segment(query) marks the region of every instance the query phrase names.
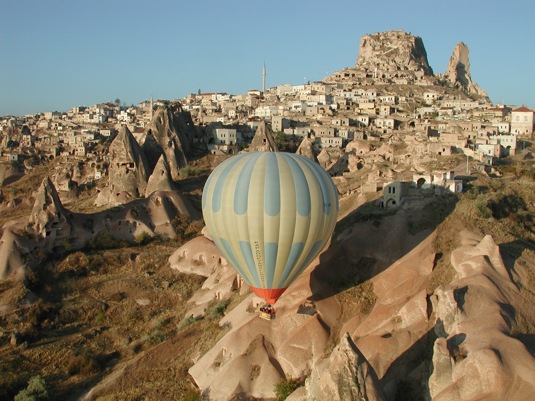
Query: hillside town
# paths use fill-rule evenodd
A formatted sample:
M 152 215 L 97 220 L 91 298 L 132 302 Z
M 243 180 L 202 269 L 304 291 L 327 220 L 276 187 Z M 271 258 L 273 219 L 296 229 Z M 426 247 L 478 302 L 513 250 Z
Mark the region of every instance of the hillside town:
M 428 64 L 422 41 L 399 30 L 362 37 L 356 67 L 343 69 L 319 81 L 296 85 L 286 84 L 265 88 L 266 67 L 262 70 L 263 89 L 249 90 L 246 94 L 206 93 L 199 92 L 174 101 L 150 99 L 128 107 L 118 100 L 89 106 L 77 106 L 65 112 L 50 111 L 33 115 L 4 117 L 0 119 L 1 134 L 0 149 L 4 159 L 14 167 L 56 158 L 85 166 L 83 174 L 65 181 L 54 179 L 57 189 L 68 189 L 69 185 L 91 183 L 109 174 L 110 157 L 104 144 L 109 143 L 125 126 L 140 145 L 144 143 L 159 109 L 166 109 L 171 103 L 188 121 L 189 129 L 186 140 L 193 150 L 215 154 L 235 154 L 244 149 L 272 150 L 273 140 L 263 139 L 266 148 L 253 141 L 255 134 L 273 136 L 282 133 L 300 145 L 297 151 L 315 159 L 333 176 L 340 176 L 359 168 L 352 165 L 350 158 L 360 167 L 372 155 L 392 164 L 408 163 L 415 167 L 440 156 L 463 154 L 479 169 L 491 172 L 493 165 L 501 158 L 514 155 L 523 148 L 521 138 L 531 138 L 535 124 L 535 111 L 523 105 L 519 107 L 492 103 L 484 91 L 472 82 L 469 69 L 468 48 L 462 43 L 456 46 L 445 75 L 435 75 Z M 455 188 L 451 171 L 427 171 L 417 168 L 412 179 L 413 185 L 424 177 L 427 185 L 446 181 Z M 375 191 L 397 178 L 378 175 L 358 184 L 361 191 Z M 421 56 L 417 61 L 407 49 L 416 49 Z M 402 148 L 395 153 L 393 144 L 402 144 Z M 178 168 L 185 167 L 186 160 Z
M 51 400 L 148 399 L 178 399 L 224 401 L 252 399 L 300 401 L 366 399 L 370 401 L 531 400 L 535 387 L 535 326 L 533 322 L 535 239 L 532 142 L 535 128 L 535 110 L 524 105 L 495 104 L 472 79 L 467 45 L 456 45 L 444 74 L 433 72 L 421 38 L 399 30 L 363 35 L 355 64 L 314 82 L 267 87 L 268 67 L 261 68 L 262 87 L 243 94 L 197 92 L 175 100 L 150 99 L 128 106 L 121 99 L 72 109 L 0 118 L 0 216 L 2 220 L 0 247 L 0 398 L 12 399 L 48 382 Z M 280 157 L 272 154 L 230 156 L 252 151 L 296 153 L 320 164 L 329 176 L 309 160 L 291 156 L 317 168 L 332 185 L 317 186 L 316 201 L 328 186 L 331 197 L 320 205 L 325 210 L 336 204 L 332 236 L 314 243 L 323 252 L 303 262 L 303 271 L 268 308 L 216 246 L 202 210 L 214 170 L 243 156 Z M 246 225 L 265 235 L 263 223 L 251 218 Z M 272 222 L 276 219 L 262 208 L 256 208 Z M 238 221 L 219 218 L 227 228 Z M 224 199 L 231 209 L 241 201 Z M 276 187 L 263 193 L 285 192 Z

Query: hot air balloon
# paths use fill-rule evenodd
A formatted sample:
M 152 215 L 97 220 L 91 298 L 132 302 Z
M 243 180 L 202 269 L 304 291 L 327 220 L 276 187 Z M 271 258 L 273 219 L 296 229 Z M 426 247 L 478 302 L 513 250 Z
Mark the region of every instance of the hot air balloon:
M 332 179 L 318 163 L 299 155 L 280 152 L 251 152 L 237 155 L 225 160 L 212 171 L 204 187 L 202 198 L 202 209 L 205 223 L 216 246 L 229 263 L 250 287 L 253 292 L 273 305 L 291 283 L 299 276 L 323 249 L 331 237 L 336 222 L 338 210 L 338 193 Z

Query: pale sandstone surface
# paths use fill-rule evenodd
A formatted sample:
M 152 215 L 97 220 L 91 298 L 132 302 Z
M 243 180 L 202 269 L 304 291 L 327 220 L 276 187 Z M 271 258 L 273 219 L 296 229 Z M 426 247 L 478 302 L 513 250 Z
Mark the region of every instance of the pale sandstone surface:
M 148 163 L 144 154 L 140 146 L 128 128 L 124 124 L 121 128 L 118 134 L 113 140 L 109 148 L 109 154 L 112 161 L 109 166 L 108 175 L 107 186 L 99 188 L 100 192 L 95 201 L 96 206 L 105 205 L 116 205 L 144 196 L 147 185 L 147 181 L 150 173 Z
M 15 222 L 4 227 L 0 243 L 0 277 L 4 278 L 8 276 L 22 280 L 25 264 L 39 263 L 42 257 L 39 253 L 64 252 L 66 248 L 73 249 L 81 249 L 90 241 L 100 236 L 111 236 L 116 239 L 131 242 L 138 240 L 143 234 L 151 236 L 162 234 L 173 239 L 177 235 L 170 221 L 180 215 L 195 220 L 200 219 L 200 214 L 183 195 L 173 191 L 155 191 L 147 198 L 139 199 L 116 208 L 92 214 L 74 213 L 64 207 L 50 178 L 46 177 L 34 195 L 35 200 L 33 208 L 26 224 Z
M 513 311 L 522 305 L 516 285 L 512 282 L 500 256 L 499 248 L 490 236 L 485 236 L 476 243 L 473 233 L 461 232 L 463 245 L 452 253 L 452 264 L 457 273 L 457 278 L 444 288 L 439 288 L 432 297 L 433 304 L 436 311 L 440 338 L 435 341 L 433 360 L 434 369 L 429 381 L 430 395 L 437 401 L 456 399 L 463 400 L 498 399 L 531 400 L 535 391 L 535 358 L 529 353 L 521 342 L 511 336 L 510 327 L 515 318 Z
M 312 160 L 317 161 L 314 150 L 313 149 L 313 143 L 311 139 L 307 137 L 304 137 L 295 153 L 298 154 L 308 158 Z
M 266 121 L 261 121 L 256 130 L 252 140 L 249 146 L 249 151 L 279 151 L 270 127 L 264 122 Z
M 433 75 L 433 71 L 428 62 L 426 50 L 421 38 L 399 30 L 392 30 L 394 31 L 380 32 L 361 36 L 356 67 L 365 68 L 372 70 L 376 67 L 381 70 L 389 70 L 393 66 L 408 69 L 422 70 L 425 75 Z
M 169 166 L 166 160 L 164 155 L 161 155 L 156 164 L 150 176 L 149 177 L 145 193 L 145 196 L 149 196 L 152 192 L 159 191 L 172 191 L 175 189 L 170 173 Z
M 463 89 L 469 93 L 473 93 L 486 97 L 487 93 L 476 84 L 472 80 L 470 71 L 469 50 L 468 46 L 464 43 L 460 42 L 455 47 L 448 64 L 444 77 L 451 83 L 453 87 Z
M 306 381 L 306 400 L 314 401 L 325 400 L 340 401 L 353 399 L 357 400 L 376 401 L 382 401 L 386 399 L 380 387 L 379 379 L 364 357 L 355 345 L 347 333 L 341 339 L 339 343 L 332 352 L 329 357 L 320 362 L 312 369 L 310 377 Z
M 390 399 L 400 378 L 409 377 L 421 380 L 424 387 L 429 379 L 429 393 L 432 400 L 458 399 L 462 400 L 489 399 L 528 399 L 533 390 L 534 361 L 521 342 L 507 335 L 508 327 L 503 316 L 507 316 L 500 305 L 511 302 L 502 293 L 515 295 L 515 291 L 499 255 L 499 249 L 489 236 L 479 241 L 476 234 L 462 233 L 466 243 L 452 254 L 452 263 L 460 273 L 453 285 L 467 280 L 465 270 L 473 280 L 475 271 L 484 290 L 470 289 L 464 296 L 464 306 L 460 310 L 456 302 L 459 296 L 440 287 L 430 297 L 425 288 L 434 265 L 433 236 L 429 236 L 411 249 L 407 240 L 408 252 L 371 279 L 377 300 L 373 309 L 367 317 L 350 319 L 341 330 L 350 332 L 351 348 L 366 361 L 355 364 L 362 374 L 359 379 L 348 380 L 346 391 L 364 392 L 369 399 Z M 270 397 L 277 380 L 262 388 L 247 382 L 250 369 L 239 370 L 236 360 L 252 365 L 247 348 L 256 346 L 260 349 L 260 377 L 272 377 L 274 366 L 279 366 L 281 379 L 287 375 L 295 377 L 311 369 L 305 392 L 301 389 L 293 396 L 296 400 L 341 399 L 336 393 L 340 388 L 333 382 L 337 369 L 332 361 L 342 357 L 338 348 L 327 358 L 323 352 L 329 338 L 324 326 L 332 327 L 340 311 L 333 297 L 324 297 L 309 290 L 311 280 L 300 278 L 277 303 L 277 319 L 268 323 L 248 311 L 253 301 L 250 297 L 220 322 L 233 328 L 213 349 L 199 359 L 189 371 L 202 389 L 209 388 L 214 400 L 226 400 L 249 387 L 252 396 Z M 435 367 L 422 365 L 419 354 L 436 338 L 432 363 Z M 326 264 L 333 263 L 337 252 L 330 247 L 320 258 L 317 269 Z M 501 283 L 494 296 L 491 286 L 493 282 Z M 311 315 L 296 314 L 300 305 Z M 377 255 L 385 249 L 375 249 L 367 255 Z M 233 375 L 225 376 L 230 373 L 222 365 L 232 366 Z M 481 316 L 484 321 L 476 321 L 469 314 Z M 475 304 L 471 306 L 467 299 L 472 293 Z M 356 243 L 351 235 L 343 240 Z M 304 273 L 305 277 L 314 272 L 313 268 Z M 344 358 L 348 361 L 346 344 Z M 347 369 L 348 364 L 337 363 Z M 469 357 L 461 359 L 466 351 Z M 477 328 L 469 332 L 470 325 Z M 500 386 L 491 386 L 492 381 Z
M 149 130 L 151 135 L 154 140 L 151 144 L 152 146 L 144 148 L 150 154 L 149 159 L 157 159 L 163 154 L 169 166 L 170 175 L 174 181 L 180 177 L 180 169 L 187 167 L 188 159 L 191 155 L 190 143 L 195 134 L 195 129 L 188 113 L 183 112 L 180 106 L 169 106 L 165 108 L 158 108 L 151 122 Z

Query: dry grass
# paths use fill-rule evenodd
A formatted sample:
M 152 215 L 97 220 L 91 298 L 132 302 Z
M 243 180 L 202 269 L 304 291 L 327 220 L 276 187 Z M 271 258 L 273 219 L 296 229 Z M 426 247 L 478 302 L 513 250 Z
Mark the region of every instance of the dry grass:
M 41 267 L 48 272 L 39 291 L 39 296 L 46 301 L 46 308 L 37 304 L 28 309 L 1 317 L 0 326 L 4 334 L 0 338 L 0 370 L 10 373 L 0 375 L 0 398 L 7 398 L 14 395 L 29 378 L 29 373 L 39 373 L 44 377 L 56 400 L 74 399 L 70 394 L 78 394 L 88 383 L 109 372 L 118 363 L 128 360 L 143 350 L 149 350 L 166 339 L 174 337 L 178 331 L 178 324 L 186 310 L 186 301 L 202 282 L 202 278 L 180 274 L 170 269 L 166 260 L 175 249 L 174 243 L 154 243 L 144 246 L 102 251 L 97 253 L 76 252 L 59 261 L 51 261 Z M 201 330 L 205 333 L 197 346 L 204 349 L 224 330 L 208 325 Z M 14 347 L 9 344 L 9 334 L 16 332 L 25 337 L 28 345 Z M 3 281 L 4 296 L 19 298 L 17 286 L 10 287 Z

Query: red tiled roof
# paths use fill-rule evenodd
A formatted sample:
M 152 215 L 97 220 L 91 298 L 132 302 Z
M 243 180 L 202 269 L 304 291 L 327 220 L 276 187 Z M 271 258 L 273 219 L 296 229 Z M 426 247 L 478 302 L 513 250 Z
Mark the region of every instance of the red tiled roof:
M 531 110 L 524 106 L 518 108 L 513 110 L 513 112 L 531 112 L 534 110 Z

